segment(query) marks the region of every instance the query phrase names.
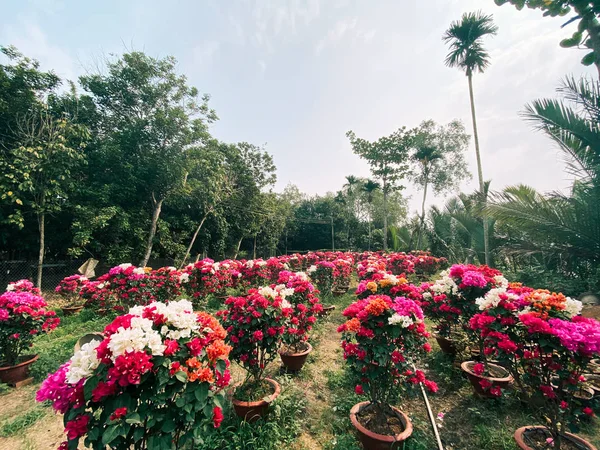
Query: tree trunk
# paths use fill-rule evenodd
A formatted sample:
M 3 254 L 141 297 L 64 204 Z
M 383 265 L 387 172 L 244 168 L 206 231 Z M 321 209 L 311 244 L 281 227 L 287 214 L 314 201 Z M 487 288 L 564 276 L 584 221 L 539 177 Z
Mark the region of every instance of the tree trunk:
M 234 253 L 233 259 L 237 259 L 240 249 L 243 238 L 243 235 L 242 235 L 239 240 L 236 248 L 235 255 Z
M 383 216 L 384 227 L 383 234 L 384 232 L 383 241 L 383 248 L 384 252 L 387 252 L 388 247 L 387 242 L 387 233 L 388 229 L 387 214 L 387 194 L 388 196 L 387 188 L 387 184 L 385 180 L 384 179 L 383 186 L 383 206 L 384 218 Z
M 371 227 L 372 221 L 371 213 L 369 218 L 368 225 L 368 251 L 371 251 L 371 231 L 372 225 Z
M 194 233 L 185 255 L 181 263 L 180 268 L 181 269 L 184 265 L 189 255 L 197 237 L 205 221 L 210 213 L 210 209 L 204 216 L 200 222 Z
M 140 267 L 145 267 L 149 261 L 153 245 L 153 240 L 155 236 L 157 227 L 157 223 L 161 212 L 162 206 L 164 199 L 156 200 L 153 194 L 153 211 L 151 225 L 149 232 L 145 253 L 143 260 L 140 263 Z
M 42 285 L 42 276 L 44 259 L 45 249 L 45 213 L 38 214 L 39 238 L 39 254 L 38 259 L 37 274 L 36 285 L 41 291 Z
M 418 235 L 416 250 L 420 249 L 422 234 L 424 225 L 425 211 L 425 204 L 427 192 L 428 182 L 428 176 L 429 174 L 427 170 L 425 174 L 424 192 L 422 202 L 422 211 L 419 230 Z
M 484 191 L 484 183 L 483 178 L 479 144 L 476 119 L 472 80 L 472 74 L 468 74 L 468 78 L 470 99 L 475 146 L 478 171 L 479 185 L 482 196 Z M 489 266 L 491 262 L 490 261 L 489 245 L 488 226 L 487 215 L 484 211 L 483 216 L 484 246 L 485 258 L 485 264 Z M 487 196 L 484 200 L 484 208 L 487 201 Z
M 256 259 L 256 255 L 257 241 L 257 232 L 254 237 L 253 250 L 253 259 Z

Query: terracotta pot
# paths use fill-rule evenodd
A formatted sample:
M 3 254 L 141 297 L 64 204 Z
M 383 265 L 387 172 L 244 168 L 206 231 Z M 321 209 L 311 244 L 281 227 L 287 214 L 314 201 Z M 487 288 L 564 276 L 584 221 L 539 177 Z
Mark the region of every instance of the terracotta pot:
M 404 426 L 404 432 L 394 435 L 382 435 L 370 431 L 361 425 L 358 421 L 356 415 L 371 402 L 366 401 L 354 405 L 350 412 L 350 417 L 352 424 L 358 432 L 359 439 L 365 450 L 394 450 L 399 449 L 403 446 L 403 442 L 410 437 L 413 431 L 412 423 L 406 414 L 396 408 L 392 407 L 393 411 L 397 414 Z
M 589 387 L 593 390 L 595 398 L 596 397 L 600 397 L 600 375 L 594 375 L 596 374 L 589 375 L 585 374 L 586 381 Z
M 332 311 L 336 309 L 336 306 L 334 305 L 329 305 L 327 306 L 323 306 L 323 308 L 319 315 L 324 316 L 325 316 L 329 315 Z
M 488 367 L 493 367 L 506 373 L 506 376 L 500 378 L 478 375 L 474 373 L 471 369 L 477 362 L 473 361 L 466 361 L 461 364 L 461 368 L 466 374 L 473 387 L 475 393 L 480 396 L 488 398 L 495 398 L 495 396 L 491 394 L 489 388 L 486 392 L 480 384 L 480 381 L 485 380 L 489 381 L 493 386 L 497 386 L 503 389 L 507 388 L 513 381 L 513 377 L 509 374 L 507 370 L 502 367 L 488 362 Z
M 14 385 L 16 383 L 27 379 L 29 375 L 29 371 L 30 365 L 38 359 L 39 355 L 28 355 L 20 357 L 21 362 L 14 366 L 0 367 L 0 382 Z
M 449 355 L 456 355 L 457 351 L 456 345 L 455 344 L 452 340 L 438 335 L 434 335 L 435 338 L 442 352 Z
M 519 448 L 523 450 L 538 450 L 534 448 L 527 445 L 525 435 L 526 431 L 546 428 L 542 426 L 526 426 L 520 428 L 516 430 L 514 434 L 514 438 Z M 577 436 L 570 433 L 564 433 L 563 438 L 571 441 L 589 450 L 597 450 L 597 448 L 593 445 L 587 441 Z
M 236 415 L 250 423 L 255 422 L 266 414 L 269 406 L 281 393 L 281 387 L 276 381 L 269 378 L 264 379 L 273 387 L 274 393 L 263 399 L 256 401 L 243 401 L 232 398 L 232 401 Z M 239 385 L 234 386 L 238 387 Z
M 310 343 L 306 343 L 308 347 L 305 351 L 300 352 L 296 353 L 285 353 L 280 349 L 279 353 L 284 366 L 290 371 L 295 372 L 299 371 L 303 366 L 309 354 L 313 349 Z
M 68 316 L 73 315 L 79 312 L 83 309 L 83 305 L 79 306 L 63 307 L 62 309 L 63 315 Z
M 347 292 L 347 290 L 334 290 L 333 292 L 332 290 L 333 296 L 337 297 L 345 295 Z

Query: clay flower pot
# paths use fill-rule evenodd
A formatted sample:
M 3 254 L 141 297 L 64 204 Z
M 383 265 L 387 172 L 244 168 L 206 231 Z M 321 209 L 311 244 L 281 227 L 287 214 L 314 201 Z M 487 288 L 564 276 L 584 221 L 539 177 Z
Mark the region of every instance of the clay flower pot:
M 404 432 L 394 435 L 383 435 L 372 432 L 360 424 L 356 416 L 362 409 L 370 404 L 369 400 L 354 405 L 350 412 L 350 417 L 352 424 L 357 430 L 359 439 L 363 446 L 364 450 L 396 450 L 402 448 L 404 441 L 410 437 L 413 431 L 413 427 L 411 422 L 407 415 L 395 407 L 391 407 L 401 421 L 404 427 Z
M 434 335 L 435 338 L 442 352 L 449 355 L 456 355 L 457 351 L 456 345 L 455 344 L 452 340 L 438 335 Z
M 83 309 L 83 305 L 79 306 L 75 306 L 65 307 L 61 308 L 64 315 L 67 316 L 73 315 L 79 312 Z
M 336 306 L 334 305 L 326 305 L 328 306 L 323 306 L 322 311 L 318 314 L 321 316 L 328 316 L 332 311 L 336 309 Z
M 269 406 L 281 393 L 281 386 L 276 381 L 269 378 L 263 379 L 268 382 L 273 388 L 274 393 L 267 397 L 257 401 L 243 401 L 232 398 L 232 401 L 236 415 L 250 423 L 255 422 L 266 414 Z M 234 386 L 238 387 L 239 385 Z
M 490 390 L 484 390 L 480 383 L 483 379 L 489 381 L 492 385 L 492 387 L 496 386 L 505 389 L 513 382 L 513 378 L 506 369 L 498 365 L 490 363 L 486 364 L 490 367 L 505 374 L 503 377 L 494 377 L 476 374 L 472 371 L 472 367 L 478 362 L 472 361 L 466 361 L 461 364 L 461 368 L 466 374 L 473 387 L 475 393 L 480 396 L 488 398 L 495 398 L 495 396 L 490 393 Z
M 303 366 L 309 354 L 313 349 L 310 343 L 306 343 L 307 349 L 303 351 L 295 353 L 287 353 L 282 350 L 278 351 L 284 366 L 286 367 L 288 371 L 295 372 L 299 371 Z
M 26 355 L 28 356 L 23 356 L 18 360 L 22 361 L 16 365 L 12 366 L 0 366 L 0 382 L 9 384 L 14 385 L 28 378 L 30 365 L 38 359 L 39 355 Z
M 526 426 L 520 428 L 515 431 L 514 438 L 519 448 L 523 450 L 539 450 L 535 448 L 530 446 L 532 442 L 527 439 L 527 433 L 533 431 L 546 428 L 542 426 Z M 584 448 L 590 450 L 598 450 L 595 446 L 583 439 L 577 436 L 570 433 L 566 433 L 563 435 L 563 439 L 570 441 L 575 444 L 579 448 Z

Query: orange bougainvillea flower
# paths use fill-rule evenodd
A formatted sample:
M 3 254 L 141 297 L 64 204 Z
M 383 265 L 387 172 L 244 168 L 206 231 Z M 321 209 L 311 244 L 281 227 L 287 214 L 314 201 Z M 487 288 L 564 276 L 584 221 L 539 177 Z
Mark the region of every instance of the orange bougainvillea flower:
M 201 326 L 203 328 L 209 328 L 213 331 L 216 338 L 219 339 L 223 339 L 226 337 L 227 333 L 218 321 L 211 315 L 205 312 L 197 312 L 197 321 Z
M 545 313 L 553 309 L 560 311 L 565 310 L 567 298 L 561 293 L 556 293 L 539 289 L 541 290 L 536 290 L 529 293 L 525 296 L 525 300 L 529 301 L 533 309 L 543 313 Z
M 405 278 L 403 277 L 399 277 L 401 278 L 398 278 L 398 284 L 407 284 L 408 282 L 409 281 Z
M 385 310 L 389 309 L 389 305 L 381 298 L 375 298 L 369 302 L 365 309 L 370 315 L 374 316 L 378 316 L 382 314 Z
M 191 357 L 193 358 L 190 358 L 186 361 L 186 365 L 191 368 L 197 369 L 201 367 L 202 365 L 200 361 L 195 357 Z
M 394 284 L 392 280 L 383 278 L 385 279 L 383 279 L 379 280 L 379 286 L 383 288 Z
M 221 339 L 212 343 L 205 348 L 206 353 L 210 361 L 213 362 L 220 358 L 222 359 L 227 357 L 232 348 L 231 346 L 225 344 Z
M 367 283 L 366 288 L 372 292 L 376 292 L 377 290 L 377 283 L 371 281 Z
M 360 329 L 361 325 L 361 324 L 360 320 L 356 318 L 353 318 L 346 322 L 345 327 L 346 330 L 352 332 L 356 332 Z
M 205 382 L 212 383 L 214 382 L 214 376 L 212 370 L 209 368 L 203 368 L 196 371 L 197 375 L 197 379 L 201 382 Z

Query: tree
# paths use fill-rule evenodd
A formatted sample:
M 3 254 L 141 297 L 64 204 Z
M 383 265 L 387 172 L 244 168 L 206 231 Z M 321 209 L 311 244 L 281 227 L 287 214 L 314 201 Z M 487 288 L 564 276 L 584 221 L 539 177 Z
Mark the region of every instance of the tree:
M 355 154 L 366 160 L 370 166 L 372 175 L 381 180 L 383 196 L 383 208 L 384 212 L 383 225 L 383 250 L 387 251 L 388 216 L 387 215 L 387 202 L 390 192 L 400 188 L 397 184 L 399 180 L 403 179 L 408 173 L 409 167 L 408 163 L 410 143 L 410 136 L 405 127 L 402 127 L 390 135 L 382 137 L 375 141 L 371 142 L 361 138 L 356 137 L 355 133 L 351 130 L 346 134 L 349 139 Z
M 439 126 L 432 119 L 424 122 L 414 131 L 413 144 L 414 150 L 411 157 L 416 166 L 411 175 L 414 182 L 423 188 L 422 207 L 416 249 L 420 249 L 425 217 L 425 203 L 429 185 L 435 194 L 450 192 L 456 189 L 461 181 L 471 176 L 467 169 L 464 154 L 469 142 L 469 138 L 461 122 L 457 120 L 451 122 L 445 126 Z
M 38 266 L 36 284 L 41 288 L 45 251 L 46 219 L 49 214 L 60 212 L 74 187 L 73 171 L 79 167 L 85 160 L 83 152 L 88 135 L 88 129 L 71 123 L 66 117 L 57 118 L 42 104 L 38 109 L 34 109 L 17 123 L 17 133 L 19 146 L 11 150 L 0 161 L 0 167 L 2 171 L 2 200 L 9 200 L 35 214 L 38 223 L 39 241 Z M 21 213 L 9 217 L 9 222 L 23 226 Z
M 478 171 L 479 184 L 480 192 L 484 192 L 484 185 L 475 110 L 472 81 L 472 76 L 475 71 L 483 72 L 490 64 L 489 55 L 482 45 L 483 38 L 488 35 L 496 35 L 498 28 L 494 25 L 492 15 L 484 15 L 481 11 L 473 13 L 465 13 L 459 21 L 452 22 L 449 28 L 443 36 L 443 40 L 450 45 L 450 51 L 445 60 L 446 65 L 464 70 L 468 80 L 473 129 Z M 488 225 L 484 216 L 484 226 L 485 260 L 486 264 L 490 264 Z
M 577 82 L 574 78 L 567 78 L 559 89 L 565 100 L 545 99 L 535 101 L 526 107 L 524 116 L 555 142 L 566 157 L 567 169 L 576 179 L 570 194 L 554 192 L 544 196 L 528 186 L 513 186 L 493 196 L 493 200 L 488 207 L 490 215 L 521 231 L 517 238 L 512 240 L 508 249 L 510 253 L 521 255 L 540 255 L 554 267 L 564 274 L 578 273 L 583 280 L 598 268 L 600 259 L 600 173 L 600 128 L 598 121 L 600 114 L 600 82 L 583 78 Z
M 346 182 L 343 186 L 343 191 L 344 199 L 348 209 L 347 224 L 347 245 L 348 251 L 351 247 L 351 242 L 350 238 L 351 232 L 352 218 L 357 216 L 356 206 L 357 208 L 357 195 L 361 186 L 361 179 L 353 175 L 345 176 Z
M 97 121 L 94 125 L 96 151 L 110 159 L 111 169 L 107 172 L 92 175 L 106 176 L 112 179 L 114 188 L 119 189 L 122 182 L 127 181 L 136 198 L 140 198 L 151 205 L 151 217 L 140 265 L 145 267 L 151 254 L 158 223 L 164 201 L 183 185 L 186 175 L 187 149 L 201 144 L 209 139 L 208 124 L 216 120 L 216 115 L 208 106 L 208 95 L 198 98 L 198 89 L 188 86 L 185 76 L 175 74 L 176 60 L 171 57 L 156 59 L 139 52 L 132 52 L 107 63 L 107 73 L 87 75 L 80 78 L 80 82 L 93 101 Z M 125 198 L 126 203 L 133 198 Z M 101 185 L 105 180 L 99 179 Z
M 600 76 L 600 23 L 598 19 L 600 12 L 600 1 L 596 0 L 495 0 L 496 4 L 500 6 L 506 3 L 512 3 L 519 11 L 525 6 L 532 9 L 539 9 L 544 11 L 544 16 L 565 16 L 573 11 L 577 14 L 566 22 L 563 27 L 574 22 L 578 21 L 577 31 L 574 32 L 570 38 L 563 39 L 560 43 L 561 47 L 585 49 L 591 50 L 581 60 L 582 64 L 588 66 L 594 64 Z
M 375 192 L 379 190 L 380 188 L 379 184 L 372 180 L 368 180 L 362 185 L 362 190 L 366 196 L 367 202 L 369 206 L 368 225 L 368 250 L 371 251 L 371 233 L 373 218 L 373 213 L 372 206 Z

